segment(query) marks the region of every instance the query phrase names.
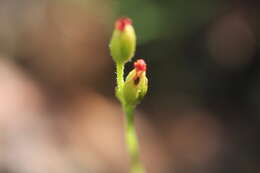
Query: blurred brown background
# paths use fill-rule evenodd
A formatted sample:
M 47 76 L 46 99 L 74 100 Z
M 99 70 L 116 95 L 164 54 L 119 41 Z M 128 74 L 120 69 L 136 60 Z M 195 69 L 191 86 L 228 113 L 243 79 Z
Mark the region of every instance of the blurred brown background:
M 148 173 L 258 173 L 260 169 L 259 135 L 260 129 L 260 83 L 259 36 L 259 14 L 260 5 L 257 0 L 174 0 L 157 1 L 153 0 L 0 0 L 0 173 L 128 173 L 128 158 L 125 150 L 123 132 L 123 115 L 119 104 L 114 96 L 115 78 L 114 65 L 108 51 L 108 45 L 114 25 L 115 19 L 121 16 L 128 16 L 133 19 L 138 39 L 137 56 L 145 59 L 148 63 L 149 93 L 137 110 L 136 121 L 141 148 L 142 158 Z M 129 62 L 126 72 L 132 68 Z

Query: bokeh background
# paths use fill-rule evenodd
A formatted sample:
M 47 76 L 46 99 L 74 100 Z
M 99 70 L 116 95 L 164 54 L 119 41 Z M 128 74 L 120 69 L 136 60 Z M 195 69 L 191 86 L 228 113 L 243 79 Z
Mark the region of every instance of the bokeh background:
M 258 0 L 132 0 L 0 0 L 0 173 L 127 173 L 129 166 L 124 144 L 123 129 L 123 115 L 118 102 L 114 97 L 115 77 L 114 65 L 109 54 L 108 46 L 115 20 L 121 16 L 127 16 L 133 19 L 138 39 L 136 58 L 141 57 L 148 61 L 149 93 L 136 112 L 136 122 L 141 148 L 142 158 L 148 173 L 258 173 L 260 169 L 260 124 L 260 63 L 259 30 L 260 4 Z M 125 71 L 129 71 L 132 67 L 130 62 Z

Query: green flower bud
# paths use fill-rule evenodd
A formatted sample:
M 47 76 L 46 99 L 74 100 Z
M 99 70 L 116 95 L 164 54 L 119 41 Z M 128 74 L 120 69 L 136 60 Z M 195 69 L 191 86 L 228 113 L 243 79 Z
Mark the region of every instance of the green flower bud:
M 115 24 L 115 29 L 113 33 L 112 38 L 109 45 L 111 54 L 112 57 L 116 64 L 117 63 L 125 63 L 130 60 L 134 55 L 135 50 L 136 46 L 136 37 L 134 29 L 132 25 L 132 23 L 131 19 L 127 18 L 121 18 L 117 20 Z
M 140 59 L 134 63 L 135 69 L 132 70 L 128 75 L 126 79 L 125 83 L 123 87 L 123 97 L 125 104 L 131 105 L 134 106 L 140 102 L 146 94 L 148 89 L 148 80 L 146 76 L 146 64 L 144 60 Z

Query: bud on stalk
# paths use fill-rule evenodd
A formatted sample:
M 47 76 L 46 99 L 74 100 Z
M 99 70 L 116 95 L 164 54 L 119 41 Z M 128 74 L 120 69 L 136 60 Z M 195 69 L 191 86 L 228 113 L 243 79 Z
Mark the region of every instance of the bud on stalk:
M 146 94 L 148 89 L 148 80 L 146 76 L 146 64 L 144 60 L 142 59 L 138 59 L 134 64 L 135 69 L 132 70 L 128 75 L 126 79 L 126 81 L 123 88 L 123 97 L 126 104 L 134 106 L 138 104 L 143 98 Z
M 124 17 L 119 19 L 118 19 L 115 24 L 115 28 L 113 33 L 112 38 L 109 45 L 110 49 L 111 55 L 116 64 L 125 64 L 128 60 L 129 62 L 134 55 L 136 46 L 136 37 L 134 29 L 132 25 L 132 23 L 131 19 Z

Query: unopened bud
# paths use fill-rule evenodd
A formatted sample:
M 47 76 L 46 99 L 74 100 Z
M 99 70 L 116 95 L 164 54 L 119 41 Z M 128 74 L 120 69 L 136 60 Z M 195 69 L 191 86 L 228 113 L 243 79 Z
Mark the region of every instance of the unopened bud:
M 125 63 L 130 60 L 133 56 L 135 51 L 136 45 L 136 37 L 134 29 L 132 25 L 132 23 L 131 19 L 125 17 L 117 20 L 115 24 L 115 27 L 110 44 L 110 49 L 111 55 L 115 63 Z
M 131 105 L 135 105 L 139 103 L 143 98 L 146 94 L 148 89 L 148 80 L 146 76 L 146 64 L 144 60 L 140 59 L 134 63 L 135 70 L 134 68 L 128 75 L 126 79 L 126 81 L 123 88 L 123 96 L 125 103 Z

